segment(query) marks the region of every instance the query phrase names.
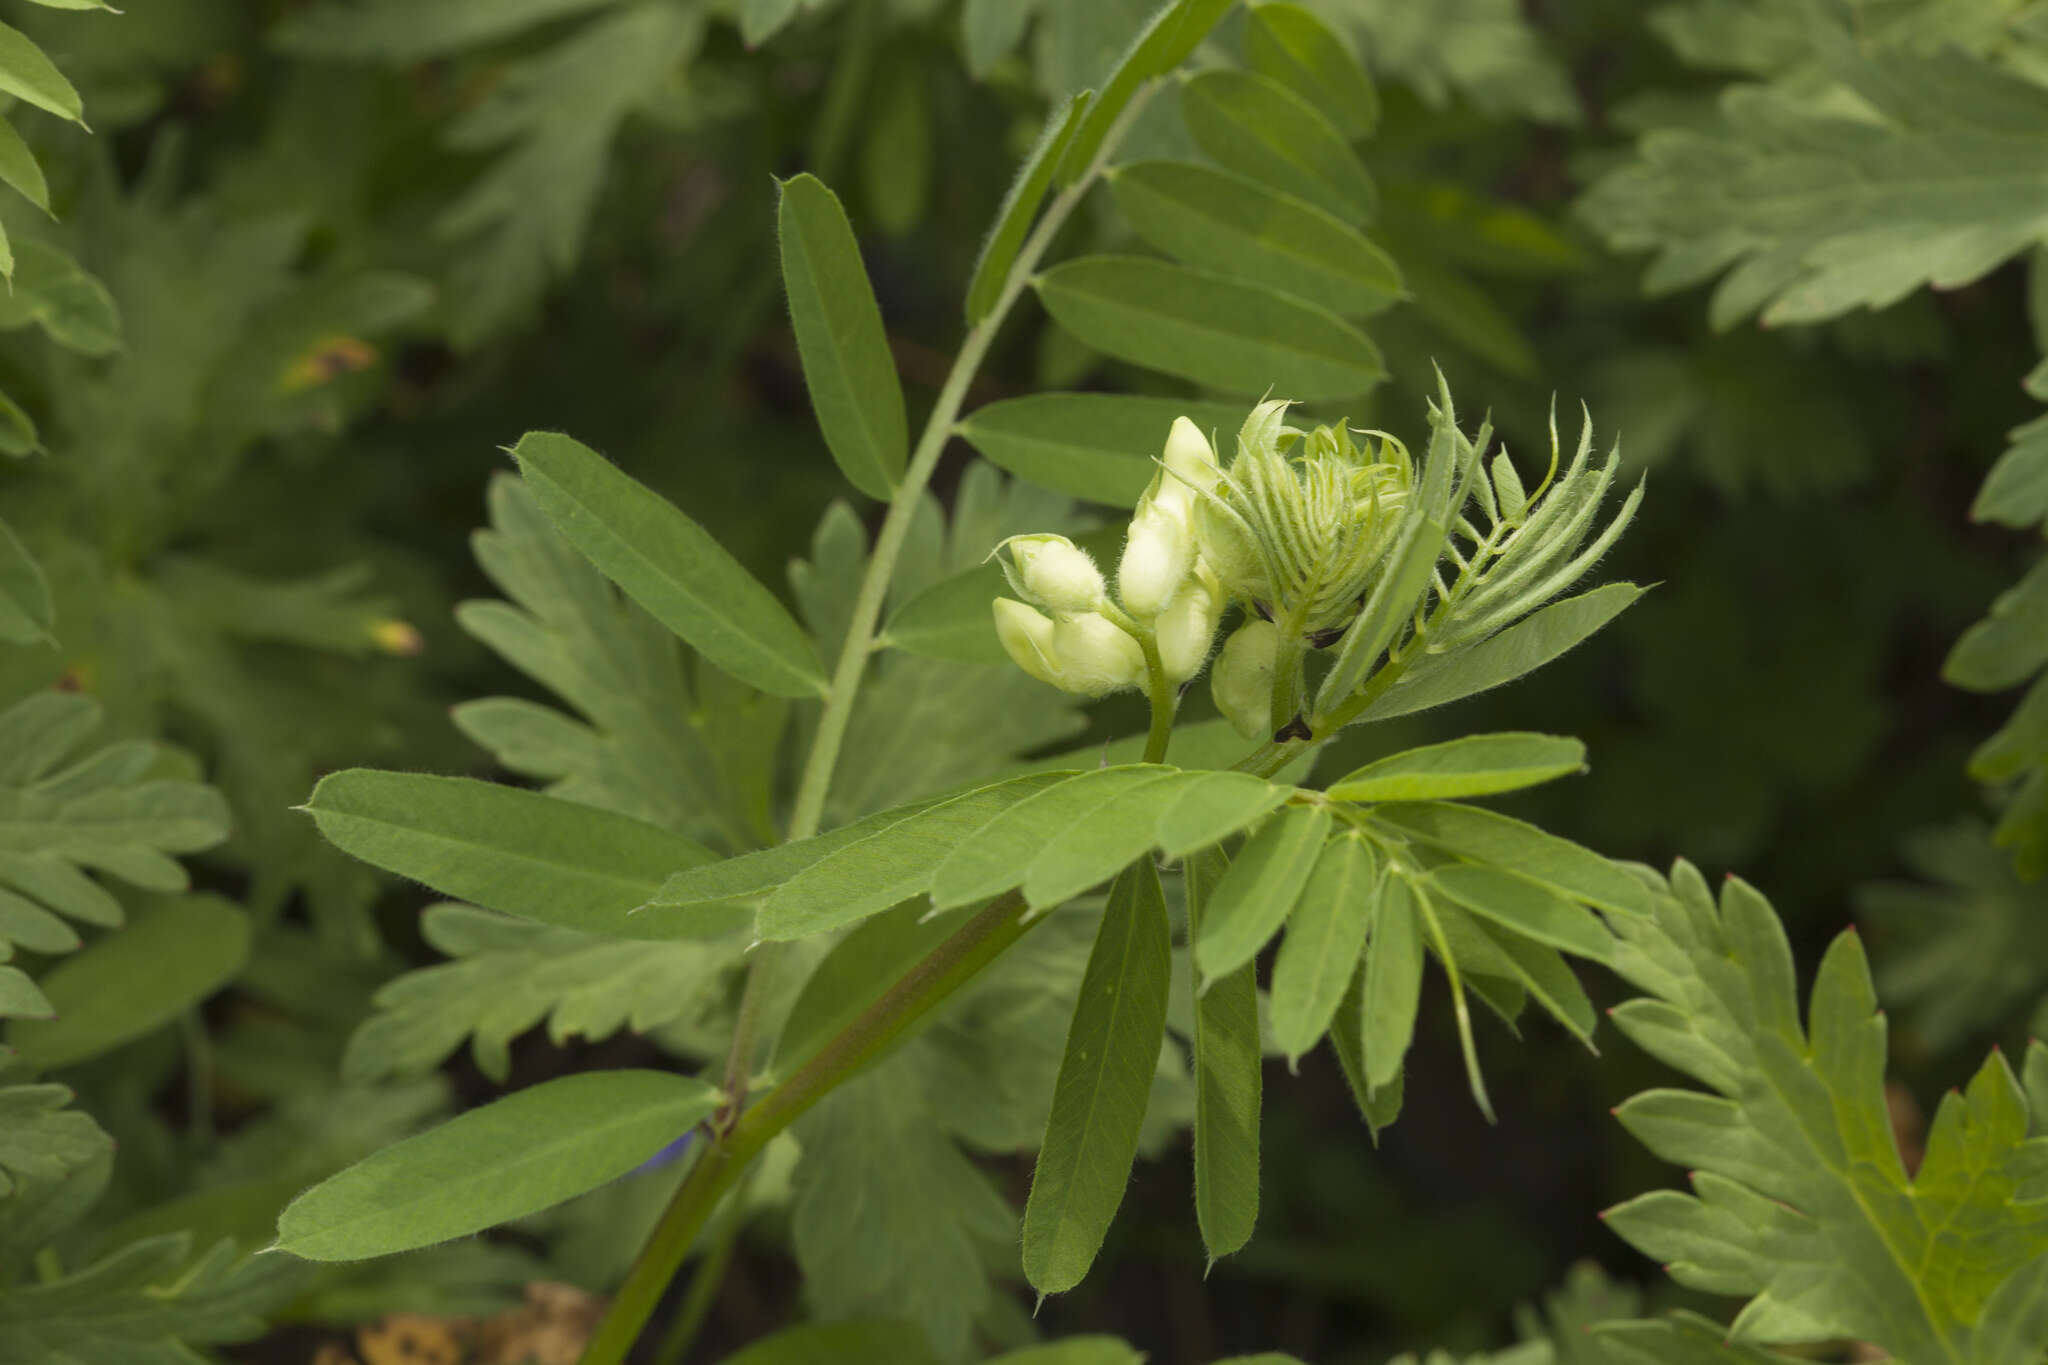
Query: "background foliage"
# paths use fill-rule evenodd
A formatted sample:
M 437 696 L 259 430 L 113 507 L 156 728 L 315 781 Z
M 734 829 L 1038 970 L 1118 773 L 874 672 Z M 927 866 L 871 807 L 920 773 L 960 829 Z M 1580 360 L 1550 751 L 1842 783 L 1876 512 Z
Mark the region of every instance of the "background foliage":
M 831 654 L 874 519 L 819 440 L 783 292 L 776 181 L 809 171 L 851 212 L 914 431 L 946 370 L 982 238 L 1048 109 L 1099 81 L 1151 7 L 1137 0 L 164 0 L 115 13 L 44 0 L 0 4 L 0 199 L 13 291 L 0 303 L 0 1361 L 308 1360 L 322 1337 L 391 1312 L 501 1314 L 540 1280 L 608 1289 L 674 1181 L 665 1167 L 536 1218 L 398 1260 L 324 1267 L 248 1254 L 269 1241 L 278 1209 L 304 1185 L 510 1083 L 723 1054 L 744 936 L 627 944 L 444 903 L 348 857 L 294 810 L 323 774 L 357 765 L 515 779 L 647 828 L 651 868 L 684 843 L 739 854 L 774 840 L 773 776 L 806 723 L 784 700 L 676 660 L 656 622 L 572 553 L 505 472 L 502 448 L 530 429 L 569 431 L 674 500 L 772 586 Z M 1618 858 L 1667 867 L 1680 854 L 1769 890 L 1799 982 L 1767 983 L 1857 1005 L 1863 950 L 1826 947 L 1847 924 L 1863 930 L 1888 1032 L 1890 1122 L 1911 1132 L 1969 1074 L 1966 1105 L 2015 1144 L 2029 1130 L 2004 1064 L 1978 1071 L 1987 1047 L 2019 1057 L 2048 990 L 2048 258 L 2040 202 L 2048 19 L 2021 0 L 1680 0 L 1520 7 L 1511 0 L 1310 0 L 1373 73 L 1324 99 L 1371 181 L 1302 194 L 1368 197 L 1387 270 L 1348 282 L 1389 378 L 1347 405 L 1353 423 L 1417 431 L 1433 363 L 1523 456 L 1542 450 L 1551 396 L 1588 405 L 1653 491 L 1604 572 L 1658 587 L 1588 646 L 1513 688 L 1355 732 L 1323 761 L 1325 777 L 1396 749 L 1479 730 L 1546 729 L 1586 741 L 1593 773 L 1502 804 Z M 1341 1069 L 1327 1053 L 1270 1061 L 1259 1235 L 1205 1277 L 1188 1231 L 1185 1071 L 1156 1076 L 1142 1164 L 1093 1276 L 1033 1327 L 1015 1275 L 1019 1205 L 1089 926 L 1055 924 L 979 985 L 946 1021 L 813 1113 L 749 1190 L 756 1209 L 706 1340 L 733 1349 L 807 1312 L 910 1318 L 941 1360 L 1108 1332 L 1178 1362 L 1274 1348 L 1328 1364 L 1450 1349 L 1478 1360 L 1721 1360 L 1719 1330 L 1677 1318 L 1656 1341 L 1579 1325 L 1773 1294 L 1771 1275 L 1673 1272 L 1679 1288 L 1591 1211 L 1634 1199 L 1610 1224 L 1659 1261 L 1683 1262 L 1682 1228 L 1723 1213 L 1712 1168 L 1677 1136 L 1623 1118 L 1660 1155 L 1704 1168 L 1697 1209 L 1636 1199 L 1670 1173 L 1622 1134 L 1607 1111 L 1670 1078 L 1726 1079 L 1697 1057 L 1601 1035 L 1599 1059 L 1532 1013 L 1519 1040 L 1484 1021 L 1477 1040 L 1499 1126 L 1467 1094 L 1446 1009 L 1424 1006 L 1399 1124 L 1359 1128 Z M 998 337 L 970 399 L 970 443 L 1018 481 L 951 451 L 912 538 L 891 633 L 921 590 L 974 566 L 995 539 L 1060 522 L 1082 536 L 1148 475 L 1027 463 L 1016 407 L 1041 388 L 1223 401 L 1199 369 L 1179 379 L 1105 356 L 1100 287 L 1072 266 Z M 928 639 L 873 683 L 827 817 L 841 823 L 989 772 L 1143 727 L 1132 706 L 1080 710 L 991 660 L 986 640 Z M 1065 255 L 1182 248 L 1170 173 L 1123 170 L 1080 214 Z M 1201 135 L 1228 82 L 1209 71 L 1168 89 L 1137 124 L 1129 158 L 1243 167 Z M 1952 1325 L 1844 1317 L 1822 1335 L 1886 1340 L 1906 1359 Z M 1848 1225 L 1782 1231 L 1785 1265 L 1856 1244 Z M 1195 65 L 1260 52 L 1241 13 Z M 1670 1001 L 1639 943 L 1620 973 L 1648 998 Z M 855 1216 L 833 1192 L 863 1190 L 914 1230 Z M 922 655 L 981 660 L 984 673 L 932 667 Z

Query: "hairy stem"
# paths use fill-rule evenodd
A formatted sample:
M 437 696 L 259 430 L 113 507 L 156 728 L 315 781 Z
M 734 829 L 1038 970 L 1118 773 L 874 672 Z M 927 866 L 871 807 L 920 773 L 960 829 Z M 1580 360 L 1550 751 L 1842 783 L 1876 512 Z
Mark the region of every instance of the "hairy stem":
M 728 1107 L 715 1121 L 702 1158 L 680 1186 L 582 1357 L 582 1365 L 620 1365 L 720 1199 L 767 1142 L 883 1046 L 913 1024 L 1024 932 L 1020 901 L 1008 896 L 991 904 L 880 997 L 871 1008 L 751 1109 L 745 1107 L 768 982 L 778 963 L 779 945 L 762 945 L 750 963 L 724 1071 Z M 999 330 L 1053 240 L 1098 178 L 1130 125 L 1157 87 L 1156 80 L 1140 88 L 1107 132 L 1092 164 L 1052 200 L 1018 252 L 996 304 L 967 333 L 893 495 L 862 580 L 800 782 L 786 837 L 794 841 L 816 833 L 898 559 L 916 508 L 959 416 L 969 386 Z
M 1025 920 L 1022 897 L 1010 892 L 978 912 L 880 996 L 867 1009 L 743 1115 L 727 1132 L 707 1143 L 634 1264 L 582 1358 L 582 1365 L 620 1365 L 708 1220 L 760 1151 L 802 1114 L 922 1020 L 1044 916 Z
M 1146 744 L 1141 761 L 1145 763 L 1162 763 L 1167 753 L 1178 704 L 1178 689 L 1166 676 L 1154 636 L 1148 632 L 1139 637 L 1147 668 L 1147 695 L 1150 711 L 1150 724 Z

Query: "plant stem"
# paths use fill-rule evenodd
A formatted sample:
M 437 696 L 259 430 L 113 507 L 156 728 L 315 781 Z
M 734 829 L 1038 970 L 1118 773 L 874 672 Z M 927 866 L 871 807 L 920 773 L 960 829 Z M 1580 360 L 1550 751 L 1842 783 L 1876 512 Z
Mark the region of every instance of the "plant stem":
M 1009 896 L 992 903 L 883 994 L 872 1007 L 752 1109 L 745 1109 L 767 983 L 778 963 L 781 945 L 763 945 L 750 963 L 723 1075 L 728 1107 L 713 1125 L 703 1155 L 679 1188 L 582 1356 L 582 1365 L 620 1365 L 722 1195 L 768 1140 L 1021 936 L 1027 925 L 1018 919 L 1019 900 Z M 1093 163 L 1053 198 L 1020 249 L 994 307 L 968 330 L 889 504 L 863 577 L 799 784 L 786 837 L 792 841 L 815 835 L 898 559 L 917 506 L 956 423 L 969 386 L 998 331 L 1053 240 L 1102 172 L 1122 136 L 1158 86 L 1155 80 L 1140 87 L 1105 135 Z M 1161 725 L 1155 708 L 1154 736 Z
M 655 1353 L 655 1365 L 681 1365 L 706 1320 L 746 1220 L 745 1197 L 750 1181 L 743 1179 L 725 1206 L 724 1214 L 710 1247 L 693 1275 L 676 1318 Z
M 640 1254 L 583 1356 L 581 1365 L 620 1365 L 720 1200 L 770 1140 L 936 1008 L 1046 915 L 1026 920 L 1021 896 L 1009 892 L 978 912 L 880 996 L 867 1009 L 743 1115 L 726 1133 L 708 1142 Z
M 1177 688 L 1166 676 L 1154 636 L 1148 631 L 1139 637 L 1147 668 L 1147 694 L 1150 712 L 1150 727 L 1141 761 L 1145 763 L 1159 763 L 1164 761 L 1169 746 L 1179 698 Z

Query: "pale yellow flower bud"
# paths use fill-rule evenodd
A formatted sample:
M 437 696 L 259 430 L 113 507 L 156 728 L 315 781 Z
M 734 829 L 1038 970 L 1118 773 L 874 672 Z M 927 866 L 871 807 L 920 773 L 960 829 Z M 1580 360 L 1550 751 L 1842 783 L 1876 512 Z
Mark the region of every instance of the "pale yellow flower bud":
M 1225 643 L 1211 671 L 1212 695 L 1220 711 L 1246 739 L 1270 739 L 1273 678 L 1280 632 L 1273 623 L 1259 618 L 1245 621 Z
M 1091 613 L 1065 618 L 1055 624 L 1053 643 L 1059 676 L 1056 685 L 1071 693 L 1094 696 L 1144 684 L 1146 672 L 1142 649 L 1136 640 L 1101 614 Z
M 1012 660 L 1031 677 L 1055 686 L 1061 686 L 1057 667 L 1054 639 L 1055 623 L 1038 610 L 1014 599 L 999 597 L 993 600 L 994 623 L 998 639 Z
M 1225 595 L 1213 571 L 1197 560 L 1195 571 L 1170 609 L 1158 616 L 1155 624 L 1156 642 L 1163 670 L 1169 680 L 1177 685 L 1197 675 L 1206 661 L 1225 605 Z
M 1091 557 L 1062 535 L 1037 534 L 1011 537 L 996 548 L 1012 587 L 1027 601 L 1061 616 L 1096 611 L 1104 604 L 1106 588 L 1104 578 Z
M 1191 507 L 1200 494 L 1214 488 L 1222 474 L 1212 445 L 1191 419 L 1184 416 L 1175 419 L 1161 457 L 1167 476 L 1158 483 L 1156 496 L 1174 505 Z
M 1152 619 L 1169 608 L 1187 580 L 1195 559 L 1193 539 L 1185 511 L 1172 510 L 1155 502 L 1142 505 L 1132 521 L 1118 571 L 1118 591 L 1125 610 L 1140 619 Z

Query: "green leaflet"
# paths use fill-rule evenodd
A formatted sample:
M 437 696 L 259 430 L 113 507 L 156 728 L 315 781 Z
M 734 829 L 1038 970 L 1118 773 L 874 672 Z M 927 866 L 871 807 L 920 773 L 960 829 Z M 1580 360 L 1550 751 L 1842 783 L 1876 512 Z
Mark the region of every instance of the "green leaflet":
M 1380 868 L 1366 839 L 1348 831 L 1328 841 L 1291 914 L 1273 970 L 1270 1012 L 1274 1041 L 1293 1064 L 1323 1036 L 1352 981 L 1365 943 L 1373 907 L 1383 885 Z
M 1171 803 L 1160 813 L 1156 825 L 1157 842 L 1165 858 L 1179 859 L 1211 845 L 1246 827 L 1287 800 L 1294 789 L 1235 771 L 1206 772 L 1178 788 Z
M 1398 1118 L 1403 1096 L 1401 1071 L 1397 1068 L 1391 1081 L 1374 1090 L 1369 1082 L 1363 1031 L 1365 963 L 1361 961 L 1356 967 L 1349 987 L 1331 1023 L 1330 1038 L 1348 1087 L 1375 1143 L 1380 1132 Z
M 2030 1360 L 2048 1346 L 2037 1302 L 2042 1256 L 2048 1252 L 2048 1213 L 2031 1195 L 2045 1169 L 2042 1144 L 2027 1140 L 2028 1102 L 2002 1056 L 1993 1052 L 1964 1091 L 1948 1093 L 1931 1121 L 1919 1170 L 1908 1179 L 1893 1136 L 1884 1095 L 1886 1031 L 1856 934 L 1838 936 L 1815 976 L 1802 1029 L 1793 963 L 1781 924 L 1763 897 L 1739 879 L 1727 882 L 1718 904 L 1697 869 L 1680 861 L 1648 917 L 1621 921 L 1618 972 L 1666 1008 L 1649 1016 L 1632 1008 L 1615 1012 L 1617 1025 L 1657 1057 L 1698 1077 L 1717 1093 L 1669 1089 L 1639 1094 L 1616 1111 L 1623 1124 L 1662 1158 L 1693 1168 L 1692 1194 L 1660 1190 L 1610 1210 L 1608 1224 L 1690 1287 L 1749 1298 L 1728 1335 L 1758 1345 L 1839 1337 L 1872 1342 L 1899 1360 Z
M 1262 1079 L 1256 978 L 1253 964 L 1247 963 L 1214 982 L 1208 991 L 1192 990 L 1194 1016 L 1193 1041 L 1196 1105 L 1193 1139 L 1194 1192 L 1198 1224 L 1210 1262 L 1239 1250 L 1250 1238 L 1257 1219 L 1259 1195 L 1260 1114 Z M 1208 848 L 1192 855 L 1186 862 L 1185 877 L 1190 941 L 1199 938 L 1204 910 L 1228 865 L 1220 849 Z M 1190 986 L 1195 986 L 1193 956 L 1189 955 Z
M 0 1019 L 16 1017 L 47 1019 L 54 1015 L 54 1008 L 32 979 L 20 969 L 12 966 L 0 966 Z
M 1472 932 L 1485 940 L 1491 950 L 1486 956 L 1486 965 L 1525 989 L 1534 1000 L 1593 1051 L 1592 1036 L 1598 1023 L 1595 1008 L 1569 965 L 1557 951 L 1532 937 L 1507 929 L 1503 920 L 1468 915 Z M 1457 913 L 1450 905 L 1440 905 L 1439 914 Z
M 1094 1260 L 1127 1185 L 1162 1043 L 1171 966 L 1171 946 L 1163 892 L 1150 860 L 1140 859 L 1113 884 L 1083 979 L 1060 1070 L 1023 1224 L 1023 1267 L 1028 1281 L 1041 1293 L 1063 1292 L 1079 1283 Z
M 728 931 L 733 921 L 687 924 L 674 918 L 629 917 L 629 911 L 651 899 L 672 873 L 711 862 L 714 855 L 694 842 L 634 818 L 525 790 L 471 779 L 355 769 L 327 776 L 316 787 L 306 806 L 326 839 L 353 856 L 457 898 L 557 926 L 608 936 L 631 938 L 703 936 L 708 930 Z
M 1468 806 L 1433 802 L 1376 807 L 1370 818 L 1472 861 L 1497 867 L 1597 907 L 1624 915 L 1639 916 L 1649 912 L 1650 899 L 1637 878 L 1600 855 L 1512 818 Z
M 54 622 L 54 612 L 46 580 L 40 568 L 4 521 L 0 521 L 0 641 L 15 644 L 33 644 L 51 640 L 50 628 Z
M 1320 806 L 1287 806 L 1270 818 L 1251 835 L 1216 890 L 1194 948 L 1205 989 L 1216 980 L 1252 960 L 1284 923 L 1315 869 L 1332 822 L 1329 812 Z
M 821 694 L 826 687 L 815 647 L 783 606 L 694 520 L 591 450 L 564 435 L 530 432 L 512 452 L 539 506 L 565 538 L 632 599 L 714 663 L 744 681 L 778 696 L 805 697 Z
M 1013 179 L 979 255 L 965 295 L 965 311 L 969 325 L 978 324 L 996 305 L 1040 204 L 1068 147 L 1072 144 L 1092 95 L 1083 91 L 1049 113 L 1045 127 Z M 1006 0 L 981 5 L 980 10 L 1005 12 L 1021 23 L 1028 13 L 1023 6 Z M 965 20 L 972 29 L 977 7 L 970 3 Z
M 1430 890 L 1521 936 L 1600 962 L 1612 961 L 1615 942 L 1598 917 L 1571 899 L 1533 881 L 1498 867 L 1451 863 L 1432 870 L 1425 879 Z
M 1118 507 L 1131 508 L 1158 472 L 1156 460 L 1176 416 L 1187 415 L 1208 434 L 1229 433 L 1242 423 L 1246 411 L 1241 405 L 1130 395 L 1081 393 L 1042 393 L 990 403 L 972 411 L 954 429 L 988 460 L 1022 479 L 1073 497 Z
M 929 890 L 938 909 L 962 902 L 941 898 L 938 877 L 950 853 L 979 839 L 981 831 L 1004 812 L 1063 782 L 1069 774 L 1044 774 L 1012 779 L 929 804 L 899 819 L 879 821 L 859 837 L 839 843 L 823 857 L 794 873 L 767 895 L 760 908 L 757 931 L 764 940 L 787 940 L 840 928 Z
M 1234 278 L 1142 257 L 1097 255 L 1062 263 L 1034 277 L 1042 301 L 1058 323 L 1084 344 L 1108 354 L 1225 392 L 1253 396 L 1277 388 L 1305 401 L 1353 397 L 1372 387 L 1386 375 L 1380 351 L 1365 335 L 1325 309 Z
M 48 970 L 37 983 L 56 1012 L 51 1020 L 16 1019 L 7 1026 L 6 1039 L 28 1065 L 45 1071 L 85 1061 L 164 1026 L 226 984 L 241 970 L 249 952 L 250 926 L 246 914 L 228 902 L 211 894 L 159 899 L 132 917 L 127 925 Z
M 1177 769 L 1140 764 L 1064 776 L 1065 780 L 1029 793 L 1028 799 L 1014 803 L 953 847 L 930 875 L 929 887 L 934 907 L 942 909 L 986 899 L 1024 883 L 1041 856 L 1056 870 L 1068 861 L 1058 848 L 1060 842 L 1092 827 L 1129 861 L 1152 844 L 1152 815 L 1163 804 L 1180 775 Z M 1132 817 L 1122 824 L 1103 818 L 1133 791 L 1151 795 L 1128 807 Z M 1099 845 L 1090 856 L 1103 856 Z
M 1391 874 L 1373 905 L 1368 927 L 1369 941 L 1361 987 L 1360 1022 L 1368 1117 L 1371 1113 L 1369 1102 L 1402 1076 L 1402 1063 L 1412 1038 L 1419 1001 L 1423 967 L 1423 938 L 1412 888 L 1405 877 Z
M 1292 3 L 1263 3 L 1251 7 L 1243 38 L 1249 67 L 1300 94 L 1326 115 L 1346 139 L 1356 140 L 1371 134 L 1378 121 L 1380 109 L 1378 94 L 1359 60 L 1342 38 L 1308 10 Z
M 1246 177 L 1198 164 L 1168 161 L 1142 161 L 1114 168 L 1108 175 L 1121 212 L 1146 242 L 1186 263 L 1309 300 L 1343 317 L 1381 312 L 1403 297 L 1401 275 L 1392 258 L 1343 220 L 1309 203 L 1278 192 Z
M 72 122 L 82 123 L 82 106 L 78 93 L 35 43 L 13 27 L 0 24 L 0 91 Z
M 712 1113 L 721 1096 L 703 1081 L 663 1072 L 622 1070 L 570 1074 L 521 1090 L 380 1150 L 301 1194 L 279 1216 L 276 1249 L 320 1261 L 360 1260 L 442 1242 L 539 1211 L 623 1175 L 647 1160 Z
M 1037 910 L 1055 906 L 1114 876 L 1119 869 L 1147 852 L 1155 841 L 1154 826 L 1166 807 L 1195 779 L 1173 769 L 1129 788 L 1095 807 L 1046 843 L 1025 868 L 1022 888 L 1027 905 Z M 994 843 L 994 830 L 983 832 Z
M 1639 599 L 1646 590 L 1631 583 L 1615 582 L 1546 606 L 1524 620 L 1475 645 L 1443 655 L 1425 656 L 1379 699 L 1361 712 L 1361 720 L 1379 720 L 1436 707 L 1508 682 L 1545 665 L 1585 640 Z
M 689 687 L 683 650 L 671 632 L 617 590 L 565 540 L 538 508 L 526 483 L 507 470 L 493 475 L 488 494 L 491 527 L 472 536 L 474 557 L 511 601 L 471 601 L 457 606 L 457 622 L 466 630 L 557 697 L 578 718 L 525 699 L 487 698 L 455 709 L 456 724 L 513 771 L 548 781 L 549 794 L 638 817 L 671 829 L 744 848 L 762 838 L 737 820 L 743 803 L 731 793 L 714 746 L 690 717 L 718 696 L 716 670 L 698 669 L 698 688 Z M 728 737 L 780 722 L 772 713 L 781 700 L 755 695 L 742 703 L 718 708 L 717 727 Z
M 858 490 L 886 502 L 906 466 L 908 440 L 903 398 L 882 321 L 850 224 L 836 196 L 816 177 L 803 173 L 781 184 L 778 214 L 782 272 L 812 408 L 824 439 L 840 469 Z
M 2019 685 L 2048 663 L 2048 558 L 2037 563 L 2015 586 L 2000 594 L 1992 603 L 1987 617 L 1971 626 L 1955 645 L 1941 669 L 1945 681 L 1976 691 L 1999 691 Z
M 1371 177 L 1343 137 L 1319 109 L 1287 86 L 1260 74 L 1217 67 L 1186 79 L 1183 92 L 1183 114 L 1190 132 L 1203 151 L 1224 168 L 1320 206 L 1348 223 L 1371 218 L 1378 207 L 1378 194 Z
M 1174 0 L 1156 12 L 1103 84 L 1102 91 L 1087 112 L 1059 164 L 1058 178 L 1062 184 L 1071 184 L 1091 165 L 1108 133 L 1145 83 L 1172 70 L 1191 53 L 1233 4 L 1235 0 Z
M 1586 769 L 1584 745 L 1576 739 L 1523 732 L 1471 736 L 1397 753 L 1364 766 L 1330 784 L 1326 794 L 1337 799 L 1360 802 L 1430 800 L 1488 795 L 1534 785 Z
M 890 828 L 950 798 L 937 797 L 905 804 L 816 836 L 685 870 L 672 876 L 641 909 L 656 912 L 678 912 L 699 915 L 723 906 L 738 905 L 756 908 L 787 880 L 839 849 Z

